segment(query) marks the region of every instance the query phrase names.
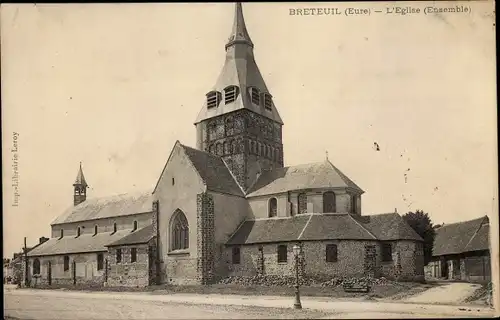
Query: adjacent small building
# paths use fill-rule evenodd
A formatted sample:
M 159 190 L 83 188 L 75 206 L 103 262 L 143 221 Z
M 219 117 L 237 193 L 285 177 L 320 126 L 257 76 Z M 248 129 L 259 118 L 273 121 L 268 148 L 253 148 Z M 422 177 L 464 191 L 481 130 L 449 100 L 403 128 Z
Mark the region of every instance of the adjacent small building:
M 426 277 L 431 278 L 477 282 L 486 282 L 491 281 L 491 266 L 490 251 L 489 228 L 489 218 L 485 216 L 477 219 L 444 225 L 436 229 L 436 235 L 434 243 L 432 260 L 425 268 Z

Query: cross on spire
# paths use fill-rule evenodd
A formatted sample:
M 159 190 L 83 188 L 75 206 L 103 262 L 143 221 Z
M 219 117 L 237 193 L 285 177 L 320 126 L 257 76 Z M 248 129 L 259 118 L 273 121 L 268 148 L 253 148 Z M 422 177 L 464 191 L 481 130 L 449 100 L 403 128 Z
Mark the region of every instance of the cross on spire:
M 228 42 L 225 46 L 226 50 L 231 46 L 235 44 L 246 44 L 253 48 L 253 43 L 251 40 L 246 27 L 243 14 L 242 6 L 240 2 L 235 2 L 235 13 L 232 31 L 229 37 Z

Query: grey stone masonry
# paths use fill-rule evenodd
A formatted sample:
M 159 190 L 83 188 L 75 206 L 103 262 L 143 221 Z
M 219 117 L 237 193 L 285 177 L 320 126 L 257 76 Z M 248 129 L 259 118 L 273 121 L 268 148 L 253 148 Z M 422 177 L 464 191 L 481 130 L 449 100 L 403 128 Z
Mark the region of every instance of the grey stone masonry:
M 197 237 L 197 252 L 198 250 L 197 266 L 198 282 L 203 285 L 212 283 L 213 279 L 214 263 L 213 257 L 215 252 L 215 237 L 214 230 L 215 226 L 214 211 L 214 202 L 212 196 L 206 193 L 197 194 L 197 228 L 198 232 Z

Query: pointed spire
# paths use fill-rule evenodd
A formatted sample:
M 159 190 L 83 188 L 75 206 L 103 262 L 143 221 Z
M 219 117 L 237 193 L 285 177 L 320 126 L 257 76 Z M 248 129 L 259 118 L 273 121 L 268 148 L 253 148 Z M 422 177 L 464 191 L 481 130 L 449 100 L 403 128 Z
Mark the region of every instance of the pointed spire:
M 88 186 L 83 173 L 82 167 L 82 163 L 80 161 L 80 165 L 78 173 L 74 184 L 73 184 L 74 186 L 79 185 L 86 187 Z
M 226 50 L 231 46 L 238 43 L 246 44 L 253 48 L 253 43 L 251 40 L 246 27 L 243 14 L 242 6 L 240 2 L 236 2 L 235 7 L 235 13 L 233 26 L 228 42 L 225 46 Z

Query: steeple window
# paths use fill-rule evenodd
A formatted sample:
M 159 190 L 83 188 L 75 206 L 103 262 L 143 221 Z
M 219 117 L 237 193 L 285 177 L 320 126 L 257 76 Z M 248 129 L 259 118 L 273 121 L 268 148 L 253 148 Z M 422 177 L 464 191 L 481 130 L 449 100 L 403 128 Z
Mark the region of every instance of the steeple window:
M 265 109 L 266 109 L 270 111 L 272 110 L 272 96 L 270 94 L 266 93 L 264 93 L 263 96 L 264 103 Z
M 251 87 L 250 90 L 251 101 L 252 103 L 260 106 L 260 93 L 258 89 L 254 87 Z
M 214 108 L 218 106 L 220 102 L 221 98 L 221 93 L 216 91 L 212 91 L 208 93 L 207 92 L 206 98 L 207 96 L 207 108 Z
M 225 104 L 228 104 L 233 102 L 236 100 L 238 93 L 238 87 L 236 86 L 229 86 L 224 89 Z

